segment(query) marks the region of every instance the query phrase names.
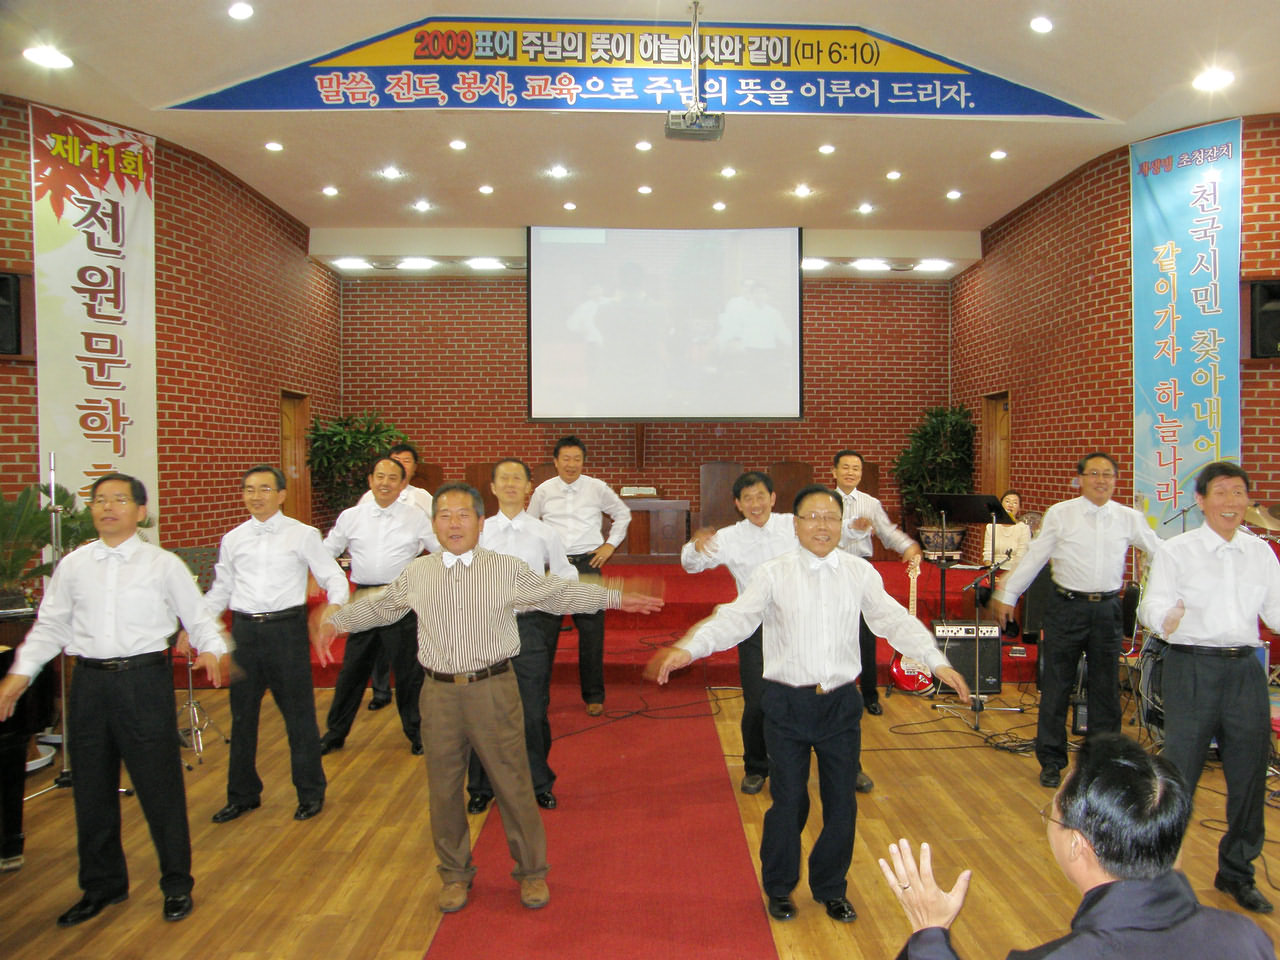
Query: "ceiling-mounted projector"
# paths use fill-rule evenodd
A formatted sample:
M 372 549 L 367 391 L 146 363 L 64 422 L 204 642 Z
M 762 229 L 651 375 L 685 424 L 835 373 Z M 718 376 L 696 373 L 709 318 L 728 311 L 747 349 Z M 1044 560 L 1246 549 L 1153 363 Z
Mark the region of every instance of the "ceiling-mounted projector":
M 667 114 L 665 126 L 666 138 L 710 141 L 721 140 L 725 125 L 725 113 L 709 113 L 697 111 L 672 111 Z

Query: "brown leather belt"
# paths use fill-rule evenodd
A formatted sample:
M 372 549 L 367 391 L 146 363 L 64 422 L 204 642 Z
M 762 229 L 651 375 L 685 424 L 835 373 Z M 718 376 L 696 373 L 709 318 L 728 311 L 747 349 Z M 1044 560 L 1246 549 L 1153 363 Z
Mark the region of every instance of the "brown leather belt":
M 477 671 L 453 674 L 434 671 L 428 668 L 424 668 L 425 676 L 442 683 L 468 684 L 504 673 L 510 669 L 510 660 L 505 660 Z

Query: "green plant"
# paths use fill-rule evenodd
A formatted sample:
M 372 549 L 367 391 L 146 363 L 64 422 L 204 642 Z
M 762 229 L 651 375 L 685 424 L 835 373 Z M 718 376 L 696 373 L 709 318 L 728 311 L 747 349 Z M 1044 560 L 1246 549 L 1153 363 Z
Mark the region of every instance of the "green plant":
M 937 407 L 925 411 L 921 422 L 909 436 L 907 445 L 894 461 L 893 467 L 904 512 L 913 511 L 924 525 L 934 525 L 941 519 L 924 497 L 929 493 L 968 494 L 972 492 L 975 427 L 970 410 L 962 405 Z
M 22 489 L 13 499 L 0 498 L 0 593 L 11 596 L 24 594 L 24 588 L 52 572 L 52 565 L 46 562 L 34 563 L 52 540 L 51 510 L 41 503 L 42 488 L 33 485 Z M 73 493 L 58 484 L 54 489 L 56 502 L 62 509 L 61 536 L 63 551 L 68 552 L 84 542 L 96 536 L 88 510 L 79 505 Z
M 367 479 L 372 460 L 393 445 L 407 440 L 407 436 L 397 428 L 383 421 L 379 413 L 368 412 L 359 415 L 335 418 L 327 422 L 316 420 L 309 429 L 307 436 L 309 447 L 308 462 L 311 469 L 313 485 L 330 508 L 337 511 L 352 505 L 367 487 Z

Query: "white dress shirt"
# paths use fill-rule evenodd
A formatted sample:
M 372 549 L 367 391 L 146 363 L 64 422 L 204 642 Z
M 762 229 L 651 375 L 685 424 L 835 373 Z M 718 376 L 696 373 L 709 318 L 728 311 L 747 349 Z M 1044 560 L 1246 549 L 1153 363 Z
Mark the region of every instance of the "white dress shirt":
M 984 529 L 983 546 L 983 562 L 989 565 L 992 561 L 992 537 L 994 529 L 995 559 L 1004 562 L 1001 570 L 1006 574 L 1016 569 L 1028 550 L 1031 540 L 1030 528 L 1026 523 L 1019 521 L 1013 524 L 987 524 Z
M 764 525 L 759 526 L 746 519 L 717 531 L 706 544 L 707 554 L 697 550 L 691 540 L 683 546 L 680 557 L 683 570 L 694 575 L 724 564 L 734 578 L 739 594 L 743 591 L 755 570 L 764 562 L 798 547 L 792 514 L 771 513 Z
M 67 555 L 55 569 L 39 610 L 37 619 L 16 654 L 12 672 L 32 678 L 59 651 L 95 659 L 108 659 L 165 651 L 179 619 L 188 632 L 192 646 L 201 653 L 225 654 L 228 650 L 222 634 L 203 602 L 189 568 L 175 555 L 134 535 L 113 549 L 98 541 L 85 544 Z
M 1034 579 L 1046 562 L 1051 559 L 1053 582 L 1063 589 L 1080 593 L 1113 592 L 1123 588 L 1128 547 L 1132 545 L 1151 555 L 1159 548 L 1159 540 L 1141 513 L 1110 500 L 1098 507 L 1084 496 L 1052 505 L 1046 512 L 1038 535 L 1033 539 L 1023 560 L 1015 571 L 1004 579 L 994 594 L 994 600 L 1011 606 Z
M 836 487 L 835 491 L 843 500 L 843 519 L 840 548 L 856 556 L 867 558 L 873 555 L 872 532 L 878 535 L 885 546 L 901 555 L 917 544 L 897 526 L 893 524 L 879 500 L 855 488 L 848 494 Z M 870 519 L 872 527 L 864 530 L 849 528 L 850 521 L 861 518 Z
M 525 510 L 512 517 L 500 513 L 485 519 L 478 545 L 494 552 L 521 558 L 535 573 L 549 572 L 564 579 L 578 580 L 578 572 L 568 561 L 563 543 L 558 535 L 549 525 L 533 517 Z
M 222 537 L 213 585 L 204 597 L 210 611 L 216 617 L 229 606 L 233 611 L 250 614 L 276 612 L 305 604 L 307 600 L 307 572 L 311 572 L 327 594 L 330 604 L 344 604 L 349 597 L 349 588 L 346 576 L 326 549 L 316 529 L 278 512 L 264 523 L 251 518 Z
M 403 501 L 395 500 L 386 508 L 379 507 L 375 501 L 362 502 L 342 512 L 324 542 L 325 547 L 335 558 L 348 551 L 351 558 L 351 580 L 360 585 L 382 585 L 393 581 L 409 562 L 427 549 L 431 539 L 431 523 L 420 510 Z
M 1213 646 L 1261 645 L 1257 621 L 1261 617 L 1272 630 L 1280 629 L 1280 562 L 1268 543 L 1239 528 L 1229 542 L 1224 540 L 1206 524 L 1164 542 L 1154 559 L 1139 608 L 1139 618 L 1149 629 L 1162 634 L 1164 619 L 1181 599 L 1186 609 L 1176 630 L 1164 638 L 1168 643 Z
M 433 519 L 432 513 L 433 507 L 433 497 L 426 489 L 410 484 L 397 496 L 397 501 L 415 507 L 425 514 L 430 524 Z M 429 525 L 429 532 L 428 551 L 437 554 L 441 549 L 433 529 Z M 376 502 L 371 490 L 366 490 L 356 505 Z
M 581 474 L 572 484 L 567 484 L 558 476 L 545 481 L 534 491 L 527 509 L 529 515 L 546 522 L 560 537 L 569 556 L 592 552 L 602 545 L 604 539 L 601 532 L 602 514 L 608 513 L 613 521 L 607 543 L 616 548 L 625 539 L 631 516 L 630 510 L 618 495 L 603 481 Z
M 932 670 L 950 665 L 925 626 L 885 592 L 881 577 L 869 562 L 836 549 L 822 560 L 798 545 L 796 549 L 766 562 L 759 567 L 737 599 L 721 606 L 677 644 L 697 659 L 731 647 L 748 637 L 763 620 L 764 678 L 793 686 L 820 685 L 829 691 L 856 679 L 861 672 L 858 636 L 860 617 L 907 657 L 923 662 Z

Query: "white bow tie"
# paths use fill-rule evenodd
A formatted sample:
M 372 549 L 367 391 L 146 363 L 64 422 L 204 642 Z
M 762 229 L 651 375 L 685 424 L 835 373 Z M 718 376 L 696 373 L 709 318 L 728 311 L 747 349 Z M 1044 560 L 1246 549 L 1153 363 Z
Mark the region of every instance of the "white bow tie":
M 124 551 L 120 548 L 111 548 L 100 542 L 94 545 L 93 552 L 94 559 L 99 560 L 104 560 L 113 558 L 123 561 L 127 559 Z
M 451 569 L 456 563 L 461 562 L 465 567 L 469 567 L 473 559 L 473 551 L 469 550 L 460 555 L 445 551 L 442 555 L 442 561 L 446 569 Z
M 809 566 L 811 570 L 818 570 L 823 567 L 827 567 L 831 569 L 838 569 L 839 561 L 834 550 L 821 558 L 814 556 L 809 557 Z

